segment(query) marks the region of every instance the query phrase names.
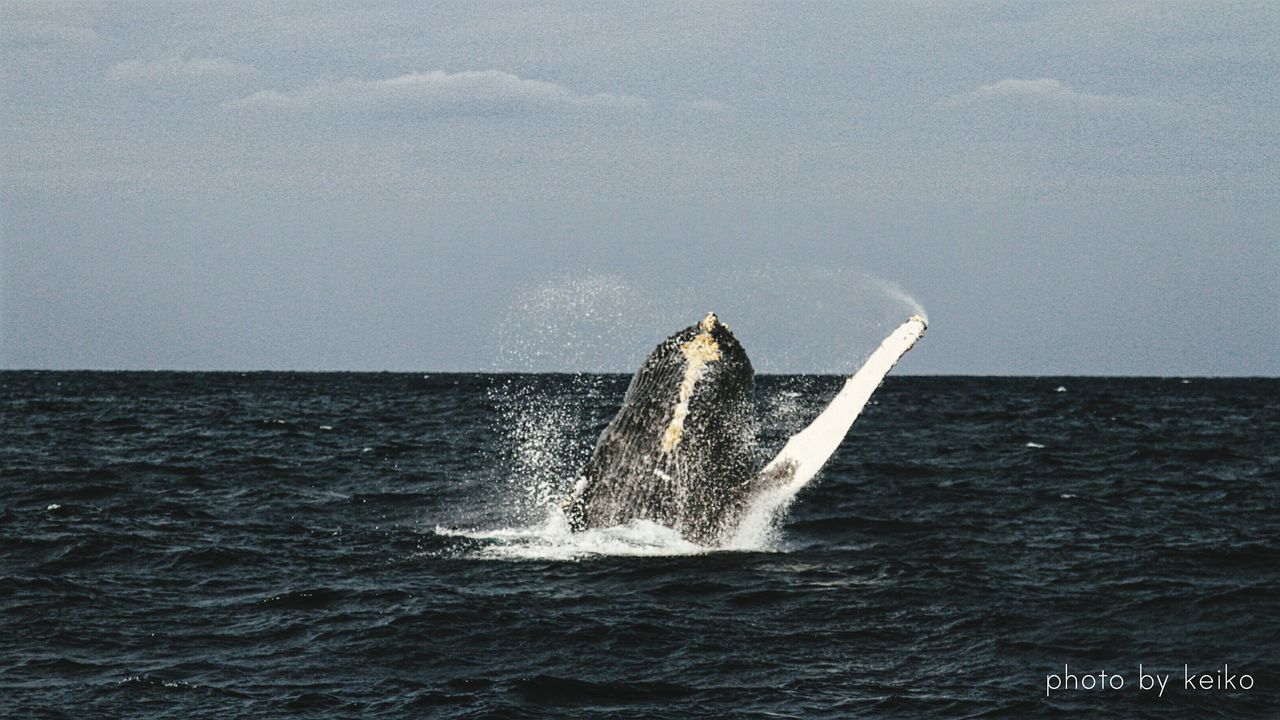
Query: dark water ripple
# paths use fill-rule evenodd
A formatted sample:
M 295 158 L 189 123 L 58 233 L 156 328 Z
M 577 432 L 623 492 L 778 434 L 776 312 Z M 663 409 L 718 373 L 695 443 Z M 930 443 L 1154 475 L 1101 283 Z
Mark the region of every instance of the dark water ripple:
M 588 402 L 598 430 L 627 380 L 453 375 L 0 372 L 0 717 L 638 717 L 1278 717 L 1280 701 L 1280 380 L 890 378 L 821 479 L 793 506 L 777 551 L 653 557 L 586 556 L 573 561 L 482 559 L 491 541 L 436 532 L 437 526 L 508 526 L 510 448 L 495 428 L 494 385 L 513 382 Z M 1044 693 L 1045 675 L 1068 663 L 1078 672 L 1122 672 L 1128 684 L 1121 691 Z M 1250 692 L 1182 691 L 1183 663 L 1205 673 L 1227 664 L 1257 680 Z M 762 398 L 803 389 L 801 418 L 838 385 L 835 378 L 761 378 Z M 1161 700 L 1136 689 L 1138 664 L 1173 675 L 1174 688 Z

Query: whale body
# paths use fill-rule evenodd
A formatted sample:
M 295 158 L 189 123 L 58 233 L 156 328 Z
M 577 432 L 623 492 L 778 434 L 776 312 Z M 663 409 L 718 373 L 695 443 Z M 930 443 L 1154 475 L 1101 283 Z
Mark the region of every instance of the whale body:
M 754 411 L 754 372 L 747 354 L 727 325 L 711 312 L 699 322 L 670 336 L 653 350 L 631 380 L 618 413 L 603 431 L 591 456 L 562 505 L 571 530 L 611 527 L 644 518 L 677 530 L 688 539 L 704 545 L 717 545 L 733 533 L 757 496 L 773 491 L 793 491 L 809 481 L 837 448 L 871 394 L 894 364 L 923 334 L 926 324 L 922 317 L 912 317 L 885 340 L 822 413 L 807 428 L 791 438 L 777 455 L 762 467 L 755 441 L 757 423 Z

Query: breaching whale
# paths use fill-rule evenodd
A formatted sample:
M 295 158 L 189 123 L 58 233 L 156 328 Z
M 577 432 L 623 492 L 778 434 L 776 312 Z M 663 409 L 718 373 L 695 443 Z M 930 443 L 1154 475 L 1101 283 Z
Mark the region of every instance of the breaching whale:
M 745 351 L 727 326 L 711 312 L 699 322 L 672 335 L 657 346 L 634 375 L 624 397 L 621 409 L 600 435 L 592 455 L 561 504 L 572 531 L 616 526 L 636 519 L 650 520 L 675 529 L 688 539 L 707 546 L 721 543 L 734 531 L 755 498 L 766 492 L 798 489 L 810 480 L 839 446 L 846 433 L 886 374 L 923 334 L 927 321 L 914 315 L 886 338 L 816 419 L 789 440 L 772 460 L 760 467 L 755 450 L 754 371 Z

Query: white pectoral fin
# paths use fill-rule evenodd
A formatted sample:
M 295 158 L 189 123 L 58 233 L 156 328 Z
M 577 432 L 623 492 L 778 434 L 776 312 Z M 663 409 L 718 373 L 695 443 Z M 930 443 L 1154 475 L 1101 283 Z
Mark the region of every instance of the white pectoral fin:
M 886 375 L 906 352 L 911 349 L 923 334 L 927 325 L 924 317 L 914 316 L 893 331 L 880 345 L 857 372 L 847 380 L 841 390 L 825 409 L 808 427 L 791 437 L 775 458 L 763 469 L 758 477 L 763 484 L 777 483 L 798 489 L 811 480 L 838 448 L 852 425 Z

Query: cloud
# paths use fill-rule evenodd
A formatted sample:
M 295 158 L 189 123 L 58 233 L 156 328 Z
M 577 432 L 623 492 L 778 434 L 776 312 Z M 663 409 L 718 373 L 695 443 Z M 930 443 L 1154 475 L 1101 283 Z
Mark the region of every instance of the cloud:
M 498 70 L 451 72 L 437 71 L 425 73 L 413 73 L 382 80 L 350 80 L 318 84 L 303 90 L 281 92 L 264 90 L 229 103 L 230 108 L 295 112 L 304 111 L 375 112 L 411 112 L 446 115 L 498 115 L 528 112 L 586 109 L 622 109 L 643 107 L 646 101 L 636 97 L 603 93 L 581 94 L 555 83 L 524 78 Z
M 989 102 L 1087 105 L 1094 106 L 1137 104 L 1143 103 L 1147 99 L 1128 96 L 1091 94 L 1075 90 L 1059 80 L 1050 78 L 1030 79 L 1009 78 L 980 87 L 972 91 L 952 98 L 949 104 L 954 105 L 979 104 Z
M 981 86 L 972 91 L 952 97 L 938 105 L 939 117 L 966 136 L 995 132 L 995 137 L 1044 136 L 1047 132 L 1063 138 L 1065 130 L 1074 133 L 1091 132 L 1110 137 L 1110 141 L 1119 141 L 1127 137 L 1148 137 L 1156 129 L 1188 124 L 1192 118 L 1187 109 L 1174 102 L 1156 97 L 1113 94 L 1096 94 L 1079 91 L 1053 78 L 1025 79 L 1012 78 Z M 1078 142 L 1078 136 L 1069 141 Z
M 1077 94 L 1057 79 L 1045 78 L 1035 80 L 1011 79 L 1002 80 L 993 84 L 982 86 L 973 92 L 973 96 L 1017 96 L 1021 95 L 1042 96 L 1054 96 L 1063 97 Z

